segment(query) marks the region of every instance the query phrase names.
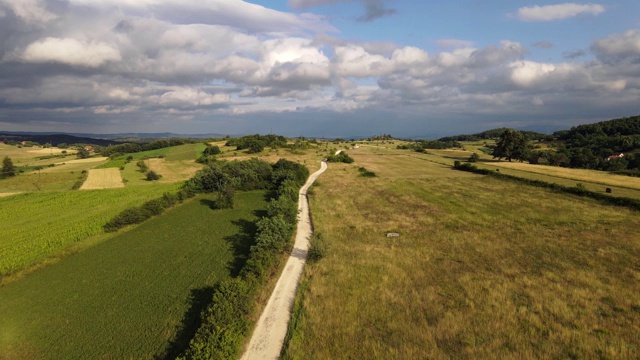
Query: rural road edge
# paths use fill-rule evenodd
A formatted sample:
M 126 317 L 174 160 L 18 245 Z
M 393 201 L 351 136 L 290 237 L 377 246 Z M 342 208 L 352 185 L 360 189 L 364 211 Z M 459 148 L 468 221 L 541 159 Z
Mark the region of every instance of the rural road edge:
M 321 161 L 321 168 L 312 174 L 300 190 L 298 204 L 299 213 L 294 248 L 259 320 L 253 333 L 247 349 L 241 359 L 248 360 L 278 359 L 284 342 L 297 288 L 306 262 L 310 238 L 312 233 L 307 194 L 308 189 L 313 183 L 327 168 L 326 161 Z

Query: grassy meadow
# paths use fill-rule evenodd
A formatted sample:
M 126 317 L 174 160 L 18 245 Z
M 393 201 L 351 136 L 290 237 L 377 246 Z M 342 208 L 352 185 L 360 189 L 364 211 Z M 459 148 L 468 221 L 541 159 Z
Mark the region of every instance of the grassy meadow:
M 291 339 L 283 355 L 287 359 L 365 358 L 369 359 L 464 358 L 639 358 L 640 352 L 640 235 L 636 230 L 640 224 L 638 214 L 627 209 L 600 205 L 594 201 L 482 176 L 455 171 L 446 166 L 416 157 L 410 152 L 363 146 L 347 152 L 357 161 L 351 165 L 331 164 L 312 191 L 310 202 L 316 231 L 322 233 L 329 249 L 325 257 L 306 269 L 295 307 Z M 358 177 L 358 165 L 378 173 L 376 178 Z M 394 231 L 402 235 L 397 238 L 386 238 L 385 233 Z
M 255 231 L 253 224 L 258 213 L 266 208 L 265 193 L 261 191 L 237 193 L 234 210 L 214 210 L 210 208 L 212 196 L 199 196 L 126 232 L 120 232 L 106 241 L 66 258 L 61 262 L 41 269 L 18 281 L 0 287 L 0 359 L 73 359 L 77 358 L 98 359 L 145 359 L 173 357 L 193 334 L 196 319 L 214 284 L 234 274 L 233 259 L 242 254 Z

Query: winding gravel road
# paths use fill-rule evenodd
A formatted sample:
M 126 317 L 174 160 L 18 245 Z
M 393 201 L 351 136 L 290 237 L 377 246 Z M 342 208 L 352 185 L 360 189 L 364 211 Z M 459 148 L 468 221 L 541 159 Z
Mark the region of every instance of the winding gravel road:
M 320 169 L 311 175 L 299 192 L 299 198 L 298 205 L 299 213 L 294 247 L 290 256 L 270 298 L 257 324 L 247 349 L 241 360 L 251 360 L 278 359 L 282 348 L 291 314 L 293 303 L 307 257 L 309 243 L 312 233 L 307 194 L 308 189 L 317 178 L 321 174 L 327 169 L 327 163 L 323 161 Z

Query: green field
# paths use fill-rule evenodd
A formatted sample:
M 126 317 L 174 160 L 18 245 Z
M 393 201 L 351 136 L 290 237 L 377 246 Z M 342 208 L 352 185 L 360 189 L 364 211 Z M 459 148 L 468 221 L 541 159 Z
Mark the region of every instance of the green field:
M 5 197 L 0 197 L 0 224 L 3 224 L 0 239 L 0 275 L 4 275 L 43 259 L 49 255 L 72 244 L 102 232 L 102 226 L 115 215 L 126 208 L 160 196 L 165 192 L 176 190 L 179 184 L 160 185 L 154 184 L 144 187 L 82 191 L 50 192 L 34 192 Z
M 364 147 L 347 152 L 356 160 L 353 165 L 331 164 L 312 191 L 311 206 L 315 230 L 322 233 L 329 250 L 322 260 L 306 268 L 295 309 L 293 335 L 285 354 L 286 359 L 329 359 L 333 358 L 402 359 L 501 358 L 524 359 L 551 358 L 639 358 L 640 351 L 640 235 L 637 231 L 640 221 L 637 213 L 623 208 L 602 205 L 594 201 L 493 178 L 454 171 L 439 164 L 413 157 L 413 153 Z M 378 173 L 378 177 L 369 179 L 358 176 L 358 165 Z M 400 232 L 399 238 L 386 238 L 386 232 Z
M 204 299 L 216 282 L 230 276 L 232 261 L 255 230 L 252 224 L 256 217 L 256 211 L 266 208 L 264 191 L 237 193 L 234 210 L 211 210 L 209 197 L 198 197 L 130 230 L 72 256 L 57 264 L 46 267 L 16 282 L 0 287 L 0 359 L 149 359 L 174 355 L 177 348 L 170 345 L 176 340 L 182 345 L 185 337 L 189 337 Z

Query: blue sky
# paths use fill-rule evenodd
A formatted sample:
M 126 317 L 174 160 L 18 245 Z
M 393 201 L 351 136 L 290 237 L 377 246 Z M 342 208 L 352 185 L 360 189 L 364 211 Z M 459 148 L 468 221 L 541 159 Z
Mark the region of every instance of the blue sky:
M 382 132 L 400 136 L 437 136 L 481 131 L 501 126 L 548 131 L 568 128 L 574 125 L 640 114 L 640 2 L 628 0 L 594 1 L 497 1 L 305 0 L 251 1 L 229 0 L 0 0 L 0 131 L 54 131 L 99 133 L 136 132 L 216 133 L 231 134 L 275 132 L 289 136 L 366 136 Z

